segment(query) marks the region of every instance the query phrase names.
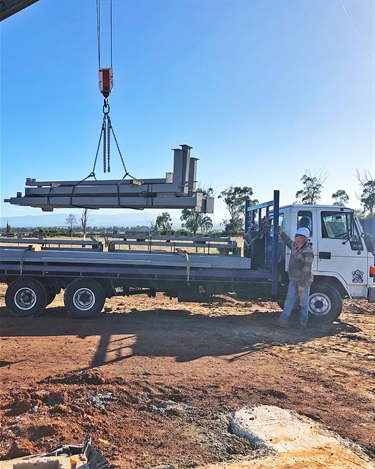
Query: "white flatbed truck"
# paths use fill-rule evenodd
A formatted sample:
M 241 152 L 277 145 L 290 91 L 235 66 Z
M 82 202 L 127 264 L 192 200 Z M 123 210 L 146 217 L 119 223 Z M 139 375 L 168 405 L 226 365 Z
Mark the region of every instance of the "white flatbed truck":
M 370 301 L 375 301 L 373 278 L 375 271 L 373 254 L 353 210 L 345 207 L 314 205 L 291 205 L 279 208 L 279 192 L 275 190 L 273 199 L 266 203 L 246 207 L 244 252 L 229 238 L 198 236 L 194 237 L 150 235 L 132 237 L 120 233 L 116 240 L 107 240 L 106 247 L 94 240 L 88 242 L 76 241 L 61 241 L 0 238 L 0 281 L 8 285 L 5 297 L 7 307 L 14 316 L 23 317 L 40 315 L 59 292 L 64 289 L 64 305 L 71 315 L 81 318 L 89 318 L 101 312 L 107 299 L 116 295 L 146 294 L 153 297 L 158 291 L 172 298 L 176 297 L 181 301 L 209 301 L 212 295 L 236 292 L 240 297 L 255 298 L 272 298 L 280 301 L 284 298 L 287 285 L 287 270 L 290 254 L 277 234 L 279 224 L 290 237 L 302 223 L 310 228 L 314 259 L 314 277 L 310 299 L 310 322 L 332 322 L 341 315 L 343 298 L 366 298 Z

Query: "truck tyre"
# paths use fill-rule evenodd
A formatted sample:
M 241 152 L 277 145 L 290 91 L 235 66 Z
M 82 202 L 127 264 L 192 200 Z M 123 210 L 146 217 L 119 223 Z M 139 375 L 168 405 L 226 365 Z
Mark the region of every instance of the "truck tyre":
M 312 323 L 329 323 L 335 321 L 340 316 L 342 309 L 342 298 L 336 289 L 329 284 L 317 283 L 313 283 L 310 290 L 309 309 L 309 321 Z
M 69 284 L 64 293 L 64 303 L 67 310 L 72 316 L 83 319 L 88 319 L 100 313 L 103 308 L 105 301 L 105 294 L 103 289 L 97 281 L 90 279 L 76 279 Z
M 13 315 L 17 317 L 25 317 L 38 316 L 45 310 L 47 303 L 47 290 L 44 284 L 37 279 L 20 277 L 12 282 L 7 289 L 5 296 L 5 301 L 7 306 Z

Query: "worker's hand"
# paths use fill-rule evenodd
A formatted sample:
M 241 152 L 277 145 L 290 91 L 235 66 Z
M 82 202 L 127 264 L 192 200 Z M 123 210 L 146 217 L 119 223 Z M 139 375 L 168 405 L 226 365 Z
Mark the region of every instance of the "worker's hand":
M 283 230 L 281 226 L 280 226 L 278 226 L 279 235 L 280 234 L 284 231 Z
M 302 294 L 303 293 L 304 293 L 305 288 L 302 286 L 298 286 L 298 293 Z

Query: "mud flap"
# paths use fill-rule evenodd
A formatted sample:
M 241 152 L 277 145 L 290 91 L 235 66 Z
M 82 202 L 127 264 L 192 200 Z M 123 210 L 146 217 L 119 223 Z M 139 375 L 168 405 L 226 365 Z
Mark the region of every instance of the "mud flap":
M 368 289 L 368 301 L 371 302 L 375 302 L 375 286 L 370 286 Z

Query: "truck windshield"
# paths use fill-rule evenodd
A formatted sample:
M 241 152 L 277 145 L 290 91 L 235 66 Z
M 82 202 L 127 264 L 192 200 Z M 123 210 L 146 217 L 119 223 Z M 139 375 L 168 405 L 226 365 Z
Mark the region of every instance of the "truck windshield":
M 325 238 L 341 239 L 345 239 L 349 238 L 350 234 L 350 213 L 330 212 L 322 212 L 322 237 Z
M 353 218 L 353 214 L 350 212 L 322 212 L 322 238 L 338 239 L 350 241 L 351 248 L 358 251 L 364 249 L 360 234 Z

